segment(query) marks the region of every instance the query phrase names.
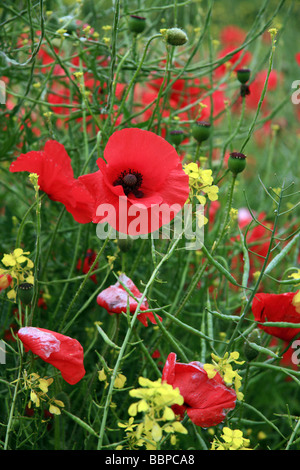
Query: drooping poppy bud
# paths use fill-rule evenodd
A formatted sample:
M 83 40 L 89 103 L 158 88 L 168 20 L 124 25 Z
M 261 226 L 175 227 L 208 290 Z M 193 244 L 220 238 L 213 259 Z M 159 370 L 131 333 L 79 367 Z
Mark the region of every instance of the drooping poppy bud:
M 243 153 L 237 152 L 232 152 L 228 160 L 228 167 L 231 172 L 236 175 L 244 170 L 246 166 L 246 157 Z
M 83 361 L 83 349 L 80 343 L 75 339 L 50 330 L 36 327 L 24 327 L 18 330 L 17 335 L 24 345 L 25 352 L 31 351 L 47 363 L 51 364 L 60 371 L 64 380 L 70 384 L 73 385 L 82 379 L 85 374 L 85 371 Z

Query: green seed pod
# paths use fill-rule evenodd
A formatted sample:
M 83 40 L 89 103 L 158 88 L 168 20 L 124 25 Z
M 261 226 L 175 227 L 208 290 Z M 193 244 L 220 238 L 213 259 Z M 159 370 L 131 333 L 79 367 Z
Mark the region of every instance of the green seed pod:
M 237 72 L 237 79 L 238 79 L 240 83 L 244 84 L 249 80 L 250 76 L 250 70 L 248 69 L 238 69 Z
M 32 300 L 33 290 L 33 284 L 25 282 L 24 282 L 18 286 L 18 295 L 20 300 L 24 305 L 28 305 L 30 304 Z
M 192 134 L 196 141 L 197 140 L 199 144 L 200 143 L 208 139 L 211 130 L 211 126 L 209 122 L 205 121 L 197 120 L 199 121 L 194 122 L 192 126 Z
M 231 172 L 236 175 L 244 170 L 246 166 L 246 156 L 243 154 L 239 152 L 232 152 L 228 160 L 228 167 Z
M 261 344 L 261 337 L 259 329 L 254 329 L 248 336 L 245 342 L 244 343 L 244 354 L 248 362 L 254 359 L 259 355 L 259 351 L 253 348 L 249 343 L 253 343 L 258 345 L 259 347 Z
M 173 46 L 177 46 L 184 45 L 188 40 L 186 33 L 182 30 L 178 28 L 170 28 L 165 31 L 165 38 L 167 43 Z
M 175 145 L 180 145 L 183 140 L 184 140 L 185 136 L 184 132 L 181 130 L 174 130 L 170 131 L 170 142 Z
M 129 17 L 128 24 L 129 28 L 131 32 L 138 34 L 143 32 L 146 26 L 146 18 L 134 15 L 132 15 Z

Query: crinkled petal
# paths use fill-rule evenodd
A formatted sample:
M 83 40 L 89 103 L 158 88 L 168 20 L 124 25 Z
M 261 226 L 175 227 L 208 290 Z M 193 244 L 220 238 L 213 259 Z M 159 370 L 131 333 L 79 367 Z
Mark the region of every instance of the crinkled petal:
M 31 350 L 35 354 L 48 363 L 51 364 L 60 371 L 65 381 L 72 385 L 73 385 L 82 379 L 85 374 L 85 371 L 83 361 L 83 349 L 80 343 L 75 339 L 50 330 L 34 327 L 23 327 L 18 332 L 18 336 L 24 345 L 25 351 Z

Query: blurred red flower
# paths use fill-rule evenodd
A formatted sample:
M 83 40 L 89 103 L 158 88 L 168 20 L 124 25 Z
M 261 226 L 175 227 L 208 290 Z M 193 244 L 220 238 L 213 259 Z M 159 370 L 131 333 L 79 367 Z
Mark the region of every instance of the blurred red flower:
M 98 254 L 94 251 L 90 249 L 88 249 L 86 253 L 86 255 L 83 261 L 83 264 L 81 259 L 78 260 L 76 268 L 79 270 L 82 270 L 83 273 L 86 274 L 89 272 L 90 268 L 95 260 L 97 255 Z M 97 283 L 97 279 L 96 274 L 91 274 L 90 279 L 95 283 Z M 97 269 L 98 265 L 98 263 L 97 262 L 93 269 Z
M 264 225 L 257 224 L 253 220 L 253 226 L 250 226 L 249 230 L 244 233 L 249 251 L 249 259 L 250 263 L 249 280 L 252 281 L 254 272 L 261 270 L 262 267 L 268 252 L 272 227 L 273 229 L 273 224 L 265 221 L 266 214 L 262 212 L 256 216 L 257 220 Z M 246 228 L 250 224 L 253 219 L 248 209 L 246 208 L 241 208 L 238 213 L 238 223 L 241 230 Z M 233 271 L 241 270 L 243 266 L 243 254 L 242 252 L 232 258 L 231 269 Z M 239 240 L 239 236 L 231 238 L 231 241 Z
M 180 393 L 184 399 L 184 403 L 182 406 L 176 405 L 172 406 L 173 411 L 183 419 L 185 411 L 193 423 L 204 428 L 217 425 L 224 420 L 228 411 L 234 409 L 236 404 L 236 394 L 234 390 L 226 386 L 218 372 L 212 379 L 208 378 L 207 373 L 203 368 L 201 362 L 192 362 L 188 364 L 176 362 L 176 353 L 170 353 L 165 364 L 162 374 L 162 380 L 170 384 L 174 388 L 179 388 Z
M 5 289 L 9 287 L 13 280 L 11 276 L 8 274 L 0 274 L 0 292 Z
M 20 172 L 24 171 L 39 174 L 38 182 L 40 189 L 46 193 L 51 200 L 60 202 L 65 205 L 67 211 L 71 213 L 76 221 L 80 223 L 87 223 L 91 221 L 92 217 L 92 210 L 94 206 L 94 201 L 92 196 L 80 182 L 74 176 L 70 158 L 63 145 L 54 140 L 46 141 L 46 143 L 43 151 L 31 151 L 25 154 L 21 154 L 10 166 L 10 172 Z
M 82 379 L 85 374 L 85 371 L 83 361 L 83 349 L 80 343 L 75 339 L 50 330 L 34 327 L 24 327 L 18 330 L 17 335 L 24 345 L 25 352 L 31 351 L 47 363 L 51 364 L 60 371 L 64 380 L 70 384 L 73 385 Z
M 134 314 L 142 295 L 131 279 L 129 278 L 123 273 L 119 277 L 119 281 L 115 284 L 102 291 L 97 297 L 97 303 L 102 307 L 106 309 L 109 314 L 115 313 L 119 314 L 123 312 L 126 313 L 128 304 L 129 306 L 130 313 Z M 149 306 L 146 298 L 144 298 L 140 308 L 140 312 L 136 318 L 145 326 L 148 327 L 148 319 L 151 323 L 156 324 L 156 321 L 152 312 L 145 312 L 145 310 L 149 310 Z M 128 294 L 123 285 L 130 291 L 135 298 L 134 298 Z M 158 317 L 161 322 L 162 318 L 158 316 Z
M 79 180 L 91 193 L 95 200 L 95 208 L 93 216 L 93 223 L 106 222 L 119 232 L 131 235 L 140 235 L 149 233 L 170 222 L 180 210 L 187 200 L 189 193 L 189 179 L 183 170 L 179 157 L 173 146 L 161 137 L 151 132 L 135 128 L 128 128 L 116 132 L 110 137 L 104 151 L 104 161 L 101 157 L 97 161 L 99 170 L 94 173 L 80 176 Z
M 252 54 L 248 51 L 241 50 L 236 52 L 233 52 L 237 49 L 237 45 L 228 44 L 218 53 L 218 59 L 221 59 L 230 54 L 229 58 L 228 58 L 227 62 L 230 66 L 230 70 L 233 71 L 237 70 L 239 68 L 247 67 L 250 63 L 252 58 Z M 214 73 L 216 78 L 221 78 L 228 70 L 226 62 L 217 67 Z M 252 88 L 251 91 L 252 93 Z
M 251 91 L 250 95 L 247 98 L 247 106 L 252 109 L 256 110 L 260 100 L 267 76 L 268 70 L 263 70 L 258 72 L 254 79 L 251 83 L 250 87 Z M 265 109 L 268 104 L 269 100 L 269 92 L 273 91 L 277 88 L 279 80 L 279 76 L 276 70 L 271 70 L 268 81 L 267 90 L 264 100 L 262 104 L 262 109 Z
M 289 292 L 280 294 L 260 293 L 255 295 L 252 304 L 252 310 L 255 320 L 260 323 L 269 322 L 278 322 L 299 323 L 299 328 L 286 327 L 266 326 L 259 324 L 257 326 L 267 333 L 285 341 L 290 342 L 296 335 L 300 333 L 300 311 L 297 311 L 297 307 L 293 304 L 293 300 L 297 292 Z
M 245 41 L 246 37 L 246 33 L 242 28 L 238 27 L 235 25 L 230 25 L 223 27 L 220 33 L 220 38 L 221 42 L 224 46 L 227 45 L 233 45 L 237 46 L 242 44 Z

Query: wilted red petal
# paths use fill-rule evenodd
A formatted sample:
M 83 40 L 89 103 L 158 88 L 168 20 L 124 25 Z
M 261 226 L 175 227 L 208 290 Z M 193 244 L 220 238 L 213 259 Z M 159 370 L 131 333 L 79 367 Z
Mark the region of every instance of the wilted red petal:
M 288 293 L 277 294 L 259 293 L 255 295 L 252 304 L 252 310 L 255 320 L 260 323 L 269 322 L 280 322 L 299 323 L 299 328 L 283 327 L 270 327 L 258 324 L 258 327 L 265 331 L 267 333 L 283 340 L 290 342 L 296 335 L 300 333 L 300 313 L 296 312 L 296 307 L 292 304 L 293 299 L 296 294 L 295 292 L 286 292 Z
M 85 371 L 83 361 L 83 349 L 80 343 L 75 339 L 50 330 L 34 327 L 23 327 L 17 333 L 24 346 L 26 352 L 29 350 L 38 356 L 46 362 L 52 365 L 60 371 L 65 381 L 72 385 L 73 385 L 82 379 L 85 374 Z
M 183 417 L 185 410 L 191 420 L 197 425 L 203 427 L 215 426 L 224 420 L 228 411 L 234 409 L 236 404 L 236 394 L 234 390 L 226 386 L 218 372 L 213 379 L 209 379 L 206 372 L 203 368 L 201 363 L 197 362 L 192 362 L 188 364 L 180 363 L 176 362 L 176 353 L 170 353 L 168 357 L 162 373 L 162 380 L 168 383 L 179 390 L 184 399 L 184 405 L 174 407 L 173 411 Z
M 97 297 L 97 303 L 102 307 L 106 309 L 109 314 L 116 313 L 118 314 L 123 312 L 126 313 L 127 309 L 127 304 L 129 306 L 130 313 L 134 314 L 139 303 L 132 297 L 126 291 L 123 287 L 123 284 L 129 290 L 138 301 L 141 299 L 142 295 L 131 279 L 124 274 L 120 274 L 118 283 L 109 287 L 100 293 Z M 137 317 L 138 320 L 146 326 L 148 326 L 148 319 L 151 323 L 156 324 L 156 321 L 152 312 L 142 312 L 149 309 L 149 306 L 146 298 L 144 298 L 140 307 L 140 312 Z M 161 317 L 157 317 L 162 321 Z

